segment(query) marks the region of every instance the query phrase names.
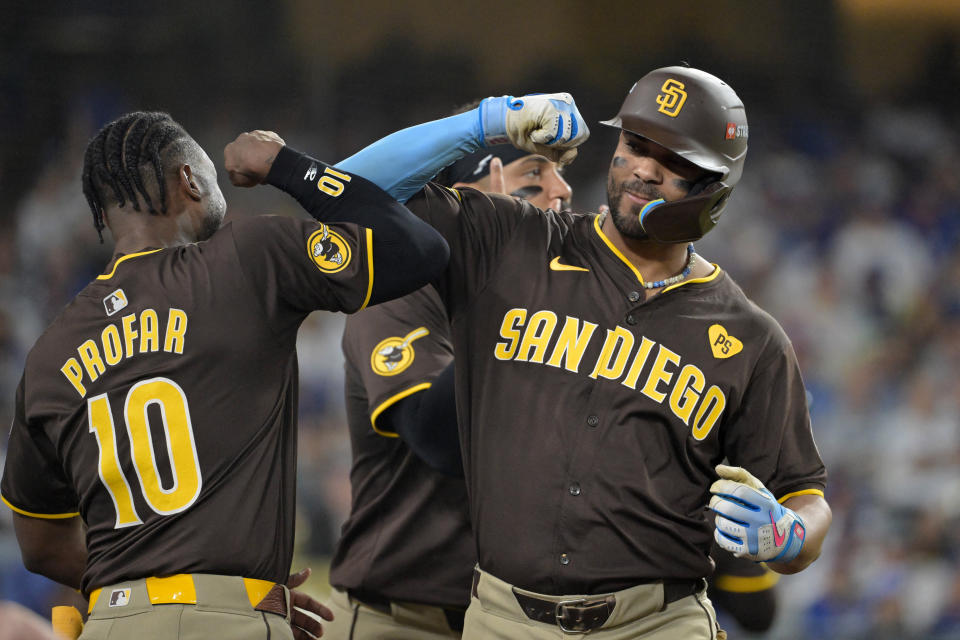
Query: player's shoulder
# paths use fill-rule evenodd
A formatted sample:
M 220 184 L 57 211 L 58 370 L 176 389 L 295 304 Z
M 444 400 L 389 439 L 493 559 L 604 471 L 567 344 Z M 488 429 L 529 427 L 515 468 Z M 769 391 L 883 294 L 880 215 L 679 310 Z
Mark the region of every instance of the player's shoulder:
M 239 233 L 260 233 L 286 229 L 296 226 L 302 222 L 295 218 L 283 215 L 267 214 L 260 215 L 239 216 L 224 224 L 207 242 L 224 236 L 235 235 Z
M 406 203 L 412 207 L 442 205 L 446 205 L 468 213 L 500 213 L 512 216 L 519 215 L 534 216 L 542 212 L 525 200 L 510 195 L 486 192 L 469 186 L 449 187 L 430 182 Z
M 36 339 L 24 358 L 24 380 L 42 380 L 50 376 L 63 365 L 64 354 L 76 354 L 75 349 L 83 340 L 84 336 L 81 328 L 87 324 L 84 319 L 91 315 L 91 307 L 98 303 L 95 298 L 96 280 L 84 288 L 57 313 Z
M 750 298 L 728 272 L 723 272 L 717 280 L 716 295 L 724 300 L 728 315 L 737 320 L 738 324 L 745 327 L 744 331 L 757 336 L 765 336 L 770 346 L 780 350 L 786 348 L 791 342 L 784 329 L 773 315 Z

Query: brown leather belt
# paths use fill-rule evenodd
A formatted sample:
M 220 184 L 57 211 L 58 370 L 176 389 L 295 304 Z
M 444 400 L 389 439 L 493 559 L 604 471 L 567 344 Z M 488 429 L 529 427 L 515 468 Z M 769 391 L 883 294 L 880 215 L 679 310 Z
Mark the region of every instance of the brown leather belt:
M 392 615 L 391 600 L 378 594 L 352 589 L 347 589 L 347 592 L 351 599 L 386 615 Z M 463 631 L 465 611 L 460 609 L 441 607 L 437 607 L 443 611 L 451 630 L 461 632 Z
M 558 602 L 540 599 L 520 593 L 514 588 L 514 594 L 519 604 L 529 619 L 536 621 L 557 626 L 565 632 L 585 632 L 601 627 L 608 619 L 613 610 L 617 600 L 613 594 L 597 599 L 584 599 L 566 600 Z
M 513 591 L 518 603 L 529 619 L 544 623 L 556 625 L 563 631 L 583 633 L 601 627 L 608 620 L 614 609 L 616 602 L 615 594 L 593 598 L 572 599 L 558 602 L 538 598 L 520 593 L 514 587 Z M 698 592 L 706 585 L 703 579 L 673 581 L 663 583 L 664 597 L 663 608 L 673 602 Z

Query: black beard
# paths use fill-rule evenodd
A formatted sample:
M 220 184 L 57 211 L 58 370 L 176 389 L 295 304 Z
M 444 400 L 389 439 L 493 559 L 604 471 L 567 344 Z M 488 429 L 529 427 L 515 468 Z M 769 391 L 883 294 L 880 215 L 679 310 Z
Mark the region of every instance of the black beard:
M 652 201 L 663 197 L 662 192 L 640 180 L 627 181 L 618 185 L 614 182 L 613 176 L 609 174 L 607 188 L 608 204 L 613 222 L 619 233 L 626 237 L 639 240 L 646 240 L 650 238 L 640 225 L 639 214 L 644 205 L 631 205 L 629 211 L 621 213 L 619 206 L 624 193 L 628 190 Z

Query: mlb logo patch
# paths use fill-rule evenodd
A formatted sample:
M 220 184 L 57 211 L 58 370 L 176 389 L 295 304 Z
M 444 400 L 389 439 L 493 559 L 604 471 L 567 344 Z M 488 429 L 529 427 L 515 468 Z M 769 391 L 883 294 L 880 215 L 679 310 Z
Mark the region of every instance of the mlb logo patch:
M 122 289 L 118 289 L 103 299 L 105 310 L 108 316 L 111 316 L 128 305 L 128 300 L 125 293 Z
M 116 589 L 111 592 L 109 603 L 109 607 L 119 607 L 126 606 L 129 602 L 131 591 L 130 587 L 125 589 Z
M 736 139 L 737 135 L 737 125 L 732 122 L 727 122 L 726 133 L 725 139 L 729 140 Z

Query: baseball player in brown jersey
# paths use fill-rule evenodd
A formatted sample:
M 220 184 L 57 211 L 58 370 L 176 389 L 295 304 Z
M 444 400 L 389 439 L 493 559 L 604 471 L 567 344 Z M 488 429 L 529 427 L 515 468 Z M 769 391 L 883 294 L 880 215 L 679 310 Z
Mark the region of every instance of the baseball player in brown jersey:
M 460 637 L 476 555 L 469 523 L 466 488 L 460 472 L 458 439 L 447 439 L 453 455 L 442 451 L 443 436 L 455 432 L 452 346 L 446 313 L 435 289 L 430 287 L 348 317 L 343 340 L 346 368 L 347 413 L 353 453 L 351 514 L 343 528 L 331 566 L 333 622 L 325 626 L 325 637 L 337 640 L 423 640 Z M 469 186 L 524 197 L 538 207 L 560 210 L 572 193 L 554 161 L 508 145 L 498 145 L 472 153 L 444 169 L 442 181 L 452 187 Z M 414 429 L 435 431 L 437 437 L 428 439 L 431 449 L 414 451 L 405 443 Z
M 705 71 L 671 66 L 648 73 L 633 86 L 617 117 L 605 123 L 620 131 L 608 174 L 608 216 L 541 211 L 526 202 L 429 184 L 408 202 L 410 209 L 440 230 L 452 248 L 449 266 L 437 286 L 452 325 L 458 422 L 478 558 L 464 638 L 558 638 L 569 632 L 588 632 L 597 638 L 716 638 L 719 632 L 704 586 L 711 569 L 710 542 L 785 574 L 802 570 L 818 556 L 832 516 L 823 495 L 826 473 L 812 437 L 802 380 L 791 343 L 775 320 L 752 303 L 725 271 L 698 256 L 690 244 L 712 228 L 742 173 L 749 130 L 742 102 L 728 85 Z M 418 167 L 414 179 L 392 193 L 410 192 L 423 174 L 422 156 L 406 141 L 447 136 L 452 146 L 465 136 L 437 130 L 442 120 L 397 132 L 345 162 L 379 184 L 396 185 L 407 161 Z M 706 504 L 717 514 L 712 524 L 702 517 Z
M 87 146 L 83 183 L 98 231 L 107 226 L 114 237 L 116 254 L 104 271 L 62 311 L 30 351 L 17 392 L 16 409 L 0 491 L 10 507 L 26 567 L 89 594 L 90 615 L 82 638 L 290 638 L 322 633 L 319 623 L 293 608 L 285 583 L 291 560 L 294 531 L 297 392 L 296 331 L 313 309 L 352 311 L 415 290 L 438 274 L 446 259 L 446 244 L 435 232 L 373 184 L 283 147 L 268 158 L 251 157 L 251 144 L 266 134 L 243 134 L 224 151 L 233 184 L 247 187 L 265 181 L 294 195 L 318 221 L 276 217 L 251 217 L 220 227 L 225 208 L 212 162 L 181 126 L 164 113 L 135 112 L 106 125 Z M 329 618 L 330 612 L 314 601 L 307 606 Z

